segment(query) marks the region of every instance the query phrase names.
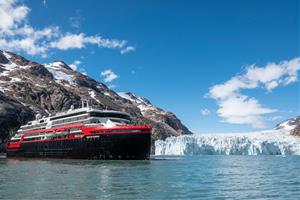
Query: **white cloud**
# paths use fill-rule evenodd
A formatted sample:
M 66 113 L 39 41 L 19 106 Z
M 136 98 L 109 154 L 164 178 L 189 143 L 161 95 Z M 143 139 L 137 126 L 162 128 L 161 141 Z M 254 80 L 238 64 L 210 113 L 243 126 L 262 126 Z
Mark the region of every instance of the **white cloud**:
M 121 53 L 125 51 L 126 52 L 133 51 L 131 46 L 127 46 L 128 41 L 124 40 L 112 39 L 104 38 L 98 35 L 92 36 L 87 36 L 83 33 L 75 34 L 62 32 L 59 27 L 53 27 L 51 26 L 40 29 L 33 28 L 30 24 L 28 18 L 28 14 L 31 9 L 24 5 L 19 5 L 19 0 L 0 0 L 0 17 L 1 21 L 0 26 L 0 48 L 7 51 L 24 52 L 30 55 L 39 55 L 46 56 L 48 51 L 54 49 L 64 50 L 75 49 L 80 49 L 85 47 L 88 45 L 97 45 L 98 47 L 119 50 Z M 47 5 L 47 1 L 43 1 L 43 5 Z
M 104 78 L 104 82 L 109 83 L 113 81 L 118 78 L 120 77 L 110 69 L 106 69 L 108 70 L 105 70 L 101 72 L 101 76 Z
M 44 0 L 42 2 L 45 8 L 46 7 L 47 9 L 47 2 L 48 1 Z
M 201 114 L 205 116 L 212 114 L 211 113 L 211 111 L 210 110 L 205 108 L 206 109 L 201 109 Z
M 135 47 L 131 46 L 128 46 L 120 51 L 122 53 L 120 54 L 125 54 L 131 52 L 131 51 L 135 51 Z
M 264 108 L 256 99 L 247 97 L 248 96 L 240 95 L 234 95 L 228 98 L 224 99 L 223 99 L 218 103 L 219 105 L 219 109 L 217 110 L 217 114 L 226 122 L 236 124 L 250 124 L 252 127 L 257 128 L 264 128 L 265 126 L 264 121 L 262 115 L 272 113 L 277 111 L 274 109 Z
M 77 60 L 75 60 L 72 64 L 68 65 L 75 71 L 79 68 L 78 67 L 81 63 L 81 61 Z
M 51 43 L 51 47 L 63 50 L 73 49 L 78 48 L 76 49 L 80 49 L 84 47 L 88 44 L 93 44 L 98 46 L 99 47 L 113 49 L 120 49 L 122 52 L 122 48 L 126 45 L 127 41 L 123 40 L 111 39 L 107 39 L 103 38 L 100 36 L 86 36 L 82 33 L 78 34 L 72 34 L 68 33 L 57 41 L 55 41 Z
M 30 10 L 28 7 L 21 5 L 16 6 L 16 0 L 1 0 L 0 3 L 0 17 L 1 21 L 0 26 L 0 33 L 1 35 L 6 34 L 13 35 L 13 29 L 17 28 L 20 24 L 26 20 L 27 15 Z
M 89 36 L 84 38 L 84 42 L 88 44 L 95 44 L 99 46 L 99 47 L 115 49 L 119 49 L 122 50 L 122 48 L 126 48 L 127 41 L 126 40 L 108 39 L 104 38 L 100 36 Z
M 222 119 L 225 122 L 236 124 L 247 124 L 257 128 L 264 128 L 265 124 L 264 115 L 276 112 L 278 110 L 264 107 L 255 99 L 241 94 L 241 91 L 247 89 L 254 89 L 262 86 L 267 92 L 271 92 L 273 89 L 283 85 L 287 85 L 297 81 L 298 79 L 298 72 L 300 69 L 300 58 L 296 58 L 289 61 L 285 61 L 278 63 L 270 63 L 263 67 L 258 67 L 254 65 L 248 66 L 244 74 L 238 75 L 233 77 L 225 83 L 216 85 L 211 88 L 207 96 L 216 100 L 219 107 L 217 113 Z
M 75 16 L 69 17 L 69 22 L 71 27 L 78 29 L 82 26 L 81 25 L 83 19 L 82 17 L 78 15 L 79 16 Z
M 84 34 L 80 33 L 82 34 L 68 34 L 62 37 L 57 41 L 55 41 L 51 43 L 51 47 L 56 48 L 61 50 L 65 50 L 77 48 L 79 49 L 84 47 Z

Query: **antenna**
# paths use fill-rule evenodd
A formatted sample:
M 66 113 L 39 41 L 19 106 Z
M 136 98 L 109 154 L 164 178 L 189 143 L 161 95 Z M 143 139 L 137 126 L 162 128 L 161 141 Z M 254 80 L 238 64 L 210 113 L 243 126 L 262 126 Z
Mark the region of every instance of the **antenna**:
M 84 108 L 86 107 L 89 108 L 90 107 L 89 103 L 90 103 L 89 99 L 83 98 L 82 97 L 81 102 L 82 106 L 80 107 Z

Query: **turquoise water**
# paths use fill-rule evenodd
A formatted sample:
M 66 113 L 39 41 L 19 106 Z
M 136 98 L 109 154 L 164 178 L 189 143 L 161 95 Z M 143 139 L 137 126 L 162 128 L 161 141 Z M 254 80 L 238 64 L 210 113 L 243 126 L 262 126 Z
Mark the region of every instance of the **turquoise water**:
M 155 157 L 149 161 L 95 161 L 73 160 L 16 160 L 0 159 L 0 199 L 124 199 L 273 199 L 300 199 L 300 156 L 279 157 L 275 156 L 195 156 L 193 157 Z

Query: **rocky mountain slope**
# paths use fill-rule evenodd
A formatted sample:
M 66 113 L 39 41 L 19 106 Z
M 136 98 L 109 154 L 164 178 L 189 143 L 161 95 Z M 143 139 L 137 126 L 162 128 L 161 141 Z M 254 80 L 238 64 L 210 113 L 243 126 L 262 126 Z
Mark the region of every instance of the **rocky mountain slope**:
M 291 135 L 298 136 L 300 136 L 300 116 L 290 119 L 286 120 L 282 122 L 277 125 L 276 125 L 275 129 L 278 130 L 283 130 L 281 129 L 285 130 L 290 131 Z
M 121 110 L 130 113 L 137 124 L 150 124 L 153 128 L 152 140 L 163 139 L 169 136 L 176 136 L 191 133 L 173 113 L 165 111 L 152 105 L 149 100 L 135 95 L 131 93 L 117 93 L 109 89 L 106 85 L 95 80 L 83 74 L 73 70 L 64 62 L 58 61 L 43 65 L 26 59 L 10 52 L 0 51 L 0 143 L 4 141 L 22 124 L 35 118 L 38 113 L 44 116 L 61 111 L 68 110 L 71 105 L 78 106 L 80 105 L 81 98 L 88 98 L 96 105 L 104 109 Z

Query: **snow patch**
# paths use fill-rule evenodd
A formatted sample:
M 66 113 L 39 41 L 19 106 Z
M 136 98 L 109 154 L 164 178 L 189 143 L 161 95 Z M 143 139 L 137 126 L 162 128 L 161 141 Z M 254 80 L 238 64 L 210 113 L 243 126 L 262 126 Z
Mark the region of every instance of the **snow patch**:
M 67 70 L 62 66 L 65 65 L 61 62 L 52 62 L 54 63 L 46 64 L 44 65 L 51 74 L 52 72 L 52 74 L 57 81 L 59 82 L 63 80 L 67 81 L 68 83 L 72 85 L 75 84 L 74 79 L 75 79 L 73 75 L 71 74 L 67 74 L 65 71 Z
M 102 103 L 96 98 L 96 94 L 95 91 L 89 91 L 89 93 L 90 97 L 97 101 L 98 103 Z
M 20 69 L 25 69 L 30 67 L 32 66 L 26 66 L 28 65 L 22 66 L 18 65 L 15 63 L 11 61 L 12 55 L 4 51 L 2 52 L 3 54 L 9 61 L 7 64 L 0 64 L 5 68 L 3 68 L 4 70 L 1 74 L 0 72 L 0 76 L 8 76 L 10 72 L 11 71 L 12 71 L 19 68 Z
M 118 92 L 117 94 L 121 97 L 130 101 L 134 101 L 133 100 L 127 93 L 123 92 Z
M 104 95 L 111 97 L 112 95 L 110 93 L 106 92 L 104 92 Z
M 159 140 L 155 142 L 155 155 L 300 155 L 300 138 L 291 136 L 288 131 L 278 130 L 272 130 L 266 131 L 248 133 L 230 134 L 198 134 L 173 137 L 168 137 L 165 141 Z
M 279 129 L 289 131 L 293 130 L 297 125 L 293 122 L 297 119 L 291 119 L 293 120 L 288 120 L 281 123 L 282 124 L 277 125 L 276 129 Z
M 54 62 L 50 63 L 51 67 L 58 70 L 62 69 L 62 68 L 64 65 L 64 63 L 59 61 Z
M 21 79 L 16 77 L 11 77 L 11 82 L 21 82 Z
M 152 105 L 148 103 L 146 99 L 143 98 L 131 93 L 120 92 L 116 93 L 121 97 L 133 102 L 140 104 L 143 104 Z
M 133 93 L 118 92 L 117 94 L 121 97 L 128 100 L 137 105 L 137 106 L 140 110 L 143 115 L 145 115 L 146 111 L 151 110 L 158 112 L 162 113 L 160 114 L 165 114 L 165 112 L 159 110 L 151 104 L 145 99 L 136 95 L 132 94 Z
M 24 69 L 32 67 L 30 66 L 26 66 L 28 65 L 22 66 L 18 65 L 10 60 L 9 59 L 11 56 L 8 57 L 7 55 L 8 55 L 7 53 L 3 53 L 9 61 L 7 64 L 1 64 L 3 70 L 4 68 L 4 70 L 1 74 L 0 72 L 0 76 L 8 76 L 10 72 L 16 69 Z
M 4 51 L 2 51 L 3 55 L 9 60 L 11 59 L 12 55 Z
M 150 110 L 156 110 L 153 106 L 143 105 L 145 104 L 142 104 L 138 105 L 138 107 L 142 113 L 147 111 Z
M 90 96 L 95 99 L 96 96 L 95 91 L 89 91 Z

